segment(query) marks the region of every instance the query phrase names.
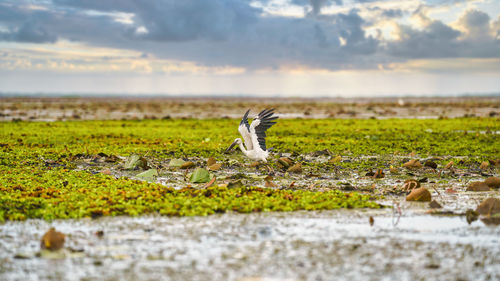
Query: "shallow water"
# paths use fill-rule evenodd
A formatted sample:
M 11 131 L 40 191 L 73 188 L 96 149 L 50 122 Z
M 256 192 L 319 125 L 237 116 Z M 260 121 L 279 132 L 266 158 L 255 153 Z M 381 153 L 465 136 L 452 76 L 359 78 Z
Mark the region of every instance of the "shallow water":
M 500 226 L 489 226 L 478 220 L 468 225 L 464 217 L 428 215 L 403 206 L 403 215 L 397 220 L 390 208 L 382 210 L 339 210 L 335 211 L 214 215 L 207 217 L 190 217 L 174 218 L 154 216 L 130 217 L 106 217 L 95 220 L 60 220 L 49 222 L 38 220 L 29 220 L 25 222 L 8 222 L 0 226 L 0 280 L 7 280 L 498 280 L 500 276 Z M 16 254 L 32 255 L 39 250 L 39 239 L 51 225 L 67 235 L 66 249 L 84 250 L 76 255 L 68 250 L 64 259 L 51 259 L 35 257 L 24 259 L 14 258 Z M 101 239 L 95 233 L 100 230 L 105 231 Z M 374 226 L 369 225 L 369 216 L 374 218 Z

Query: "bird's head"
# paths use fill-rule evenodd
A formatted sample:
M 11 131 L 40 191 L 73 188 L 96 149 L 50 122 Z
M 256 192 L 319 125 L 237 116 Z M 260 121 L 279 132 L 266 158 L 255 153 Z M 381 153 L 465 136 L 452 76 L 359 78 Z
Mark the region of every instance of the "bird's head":
M 240 138 L 236 138 L 232 144 L 225 150 L 225 153 L 227 153 L 233 149 L 236 145 L 242 144 L 242 140 Z

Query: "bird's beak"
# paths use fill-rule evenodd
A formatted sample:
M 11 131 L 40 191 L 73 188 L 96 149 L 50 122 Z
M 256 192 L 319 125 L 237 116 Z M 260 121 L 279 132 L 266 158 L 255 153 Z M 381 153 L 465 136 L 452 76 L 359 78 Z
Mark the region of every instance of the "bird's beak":
M 225 151 L 224 153 L 228 153 L 230 151 L 236 146 L 237 142 L 238 141 L 234 141 Z

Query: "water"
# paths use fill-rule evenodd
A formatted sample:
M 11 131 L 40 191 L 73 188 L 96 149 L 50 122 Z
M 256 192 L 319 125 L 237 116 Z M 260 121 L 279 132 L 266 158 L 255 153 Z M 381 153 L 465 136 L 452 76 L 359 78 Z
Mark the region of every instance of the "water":
M 500 226 L 489 226 L 480 221 L 476 221 L 469 225 L 463 216 L 436 216 L 404 209 L 397 225 L 391 209 L 379 210 L 344 210 L 313 212 L 241 214 L 227 214 L 204 217 L 173 218 L 156 216 L 130 217 L 73 220 L 8 222 L 0 226 L 0 280 L 6 280 L 500 280 Z M 28 255 L 39 251 L 39 239 L 50 226 L 67 234 L 66 248 L 84 252 L 78 254 L 67 252 L 64 259 L 52 259 L 33 257 L 26 259 L 13 258 L 16 254 L 23 253 Z M 101 239 L 95 233 L 100 230 L 105 231 Z M 374 217 L 374 226 L 369 225 L 369 216 Z

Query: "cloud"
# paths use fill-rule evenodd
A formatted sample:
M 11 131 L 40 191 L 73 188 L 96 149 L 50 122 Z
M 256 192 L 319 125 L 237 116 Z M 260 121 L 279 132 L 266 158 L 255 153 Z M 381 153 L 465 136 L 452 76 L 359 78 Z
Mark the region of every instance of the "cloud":
M 389 43 L 387 49 L 389 54 L 398 57 L 414 59 L 431 58 L 485 58 L 487 57 L 496 58 L 500 57 L 500 41 L 494 37 L 490 31 L 490 20 L 488 14 L 475 10 L 468 10 L 459 18 L 459 24 L 465 29 L 464 33 L 451 27 L 438 20 L 432 20 L 424 14 L 417 14 L 423 23 L 424 27 L 420 30 L 407 25 L 398 25 L 397 36 L 401 39 Z
M 310 8 L 305 16 L 299 18 L 268 14 L 248 0 L 152 0 L 148 1 L 120 0 L 101 1 L 97 0 L 6 1 L 0 4 L 0 41 L 51 43 L 62 40 L 84 43 L 91 46 L 131 50 L 163 60 L 173 60 L 186 61 L 210 67 L 221 67 L 228 66 L 253 70 L 298 67 L 335 70 L 342 69 L 365 69 L 376 68 L 380 65 L 412 59 L 471 57 L 500 57 L 499 40 L 500 20 L 493 22 L 487 14 L 478 10 L 468 10 L 457 20 L 462 29 L 454 28 L 439 20 L 428 18 L 425 7 L 415 11 L 414 17 L 421 20 L 423 26 L 417 27 L 407 24 L 395 23 L 397 19 L 412 12 L 391 6 L 378 9 L 379 3 L 371 3 L 364 11 L 370 10 L 374 16 L 394 20 L 398 41 L 370 36 L 365 30 L 373 24 L 373 19 L 366 20 L 360 8 L 349 9 L 344 1 L 324 0 L 291 0 L 287 2 Z M 341 11 L 322 13 L 322 8 L 343 4 Z M 354 1 L 359 5 L 367 1 Z

